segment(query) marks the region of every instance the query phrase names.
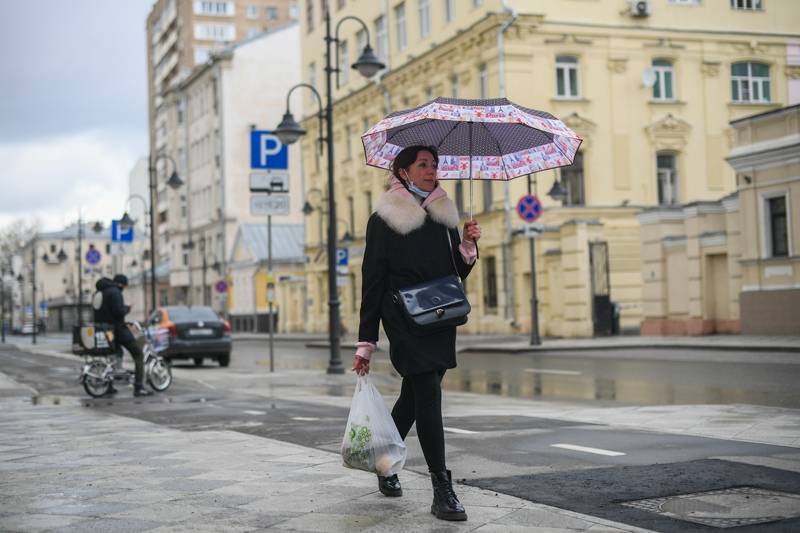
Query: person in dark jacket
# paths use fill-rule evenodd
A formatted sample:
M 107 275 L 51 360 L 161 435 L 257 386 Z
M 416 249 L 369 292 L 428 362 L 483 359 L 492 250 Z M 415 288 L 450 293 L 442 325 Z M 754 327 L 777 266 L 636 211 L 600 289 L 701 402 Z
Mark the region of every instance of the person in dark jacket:
M 379 321 L 383 324 L 389 343 L 391 363 L 403 378 L 400 395 L 392 410 L 392 416 L 402 439 L 406 437 L 414 423 L 433 483 L 434 497 L 431 512 L 443 520 L 467 520 L 467 515 L 452 488 L 451 472 L 446 469 L 444 438 L 441 408 L 441 382 L 446 370 L 456 366 L 455 347 L 456 327 L 425 336 L 416 336 L 410 330 L 392 296 L 392 291 L 453 274 L 454 268 L 462 279 L 468 276 L 477 258 L 477 244 L 481 231 L 476 220 L 464 223 L 462 242 L 458 233 L 459 215 L 457 208 L 437 182 L 438 153 L 433 147 L 413 146 L 401 151 L 394 160 L 389 190 L 381 196 L 368 222 L 362 268 L 362 298 L 360 312 L 359 340 L 352 369 L 360 375 L 369 373 L 369 361 L 378 339 Z M 388 477 L 378 476 L 379 490 L 387 496 L 402 496 L 402 489 L 396 474 Z
M 125 304 L 122 292 L 128 284 L 126 275 L 116 274 L 113 279 L 101 278 L 96 284 L 97 291 L 93 299 L 94 322 L 113 326 L 114 337 L 117 344 L 126 348 L 133 358 L 135 363 L 134 396 L 148 396 L 153 393 L 145 389 L 143 385 L 144 375 L 144 356 L 133 335 L 126 325 L 125 318 L 131 308 Z

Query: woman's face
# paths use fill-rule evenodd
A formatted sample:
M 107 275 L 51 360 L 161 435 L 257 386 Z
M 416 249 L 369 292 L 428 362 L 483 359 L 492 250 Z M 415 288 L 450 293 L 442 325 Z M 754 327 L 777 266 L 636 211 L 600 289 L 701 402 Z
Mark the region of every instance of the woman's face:
M 433 191 L 436 186 L 437 165 L 431 152 L 424 150 L 420 150 L 415 161 L 411 164 L 409 168 L 402 170 L 401 176 L 406 179 L 422 190 L 428 192 Z

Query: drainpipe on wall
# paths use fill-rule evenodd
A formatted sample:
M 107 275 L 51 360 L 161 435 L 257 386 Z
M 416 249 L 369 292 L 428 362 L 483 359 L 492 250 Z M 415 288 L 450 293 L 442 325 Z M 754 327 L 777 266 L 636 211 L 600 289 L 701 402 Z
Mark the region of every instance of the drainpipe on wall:
M 219 277 L 228 284 L 227 261 L 227 255 L 226 248 L 227 244 L 226 233 L 226 198 L 225 191 L 226 181 L 225 177 L 226 162 L 224 150 L 225 148 L 225 133 L 223 116 L 224 103 L 222 77 L 223 73 L 219 63 L 216 67 L 217 101 L 218 127 L 219 132 L 218 141 L 218 151 L 221 170 L 219 176 L 219 201 L 218 216 L 221 226 L 220 234 L 221 238 L 221 245 L 218 240 L 215 256 L 218 252 L 222 257 L 217 258 L 220 265 Z M 229 284 L 227 291 L 221 295 L 222 301 L 222 314 L 225 319 L 229 319 L 228 298 L 228 293 L 231 289 Z
M 510 195 L 510 181 L 504 181 L 504 200 L 505 222 L 506 229 L 502 244 L 504 283 L 506 290 L 506 310 L 505 315 L 513 327 L 517 325 L 515 289 L 514 288 L 512 238 L 512 211 Z M 518 17 L 518 12 L 507 4 L 507 0 L 503 0 L 503 10 L 510 17 L 498 28 L 497 37 L 498 72 L 499 82 L 499 94 L 501 98 L 506 96 L 504 34 Z

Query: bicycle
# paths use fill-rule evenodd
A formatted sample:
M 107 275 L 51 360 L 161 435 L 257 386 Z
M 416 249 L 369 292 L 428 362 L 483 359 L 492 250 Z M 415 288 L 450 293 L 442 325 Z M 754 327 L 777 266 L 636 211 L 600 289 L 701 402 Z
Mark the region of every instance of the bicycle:
M 89 396 L 96 398 L 109 394 L 115 382 L 133 383 L 134 371 L 126 369 L 117 369 L 112 362 L 118 346 L 114 341 L 113 330 L 107 326 L 97 324 L 83 327 L 76 326 L 73 332 L 73 353 L 84 357 L 84 365 L 78 379 Z M 152 389 L 158 392 L 164 392 L 172 383 L 171 367 L 158 353 L 154 346 L 152 333 L 138 322 L 134 321 L 125 323 L 134 336 L 144 355 L 144 367 L 145 379 Z

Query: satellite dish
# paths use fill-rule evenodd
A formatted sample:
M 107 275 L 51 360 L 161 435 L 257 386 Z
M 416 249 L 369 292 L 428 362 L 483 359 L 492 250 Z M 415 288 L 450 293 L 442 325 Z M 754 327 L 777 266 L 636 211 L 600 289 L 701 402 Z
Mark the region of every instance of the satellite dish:
M 656 74 L 653 68 L 649 67 L 642 72 L 641 78 L 643 86 L 651 88 L 655 85 L 657 78 Z

